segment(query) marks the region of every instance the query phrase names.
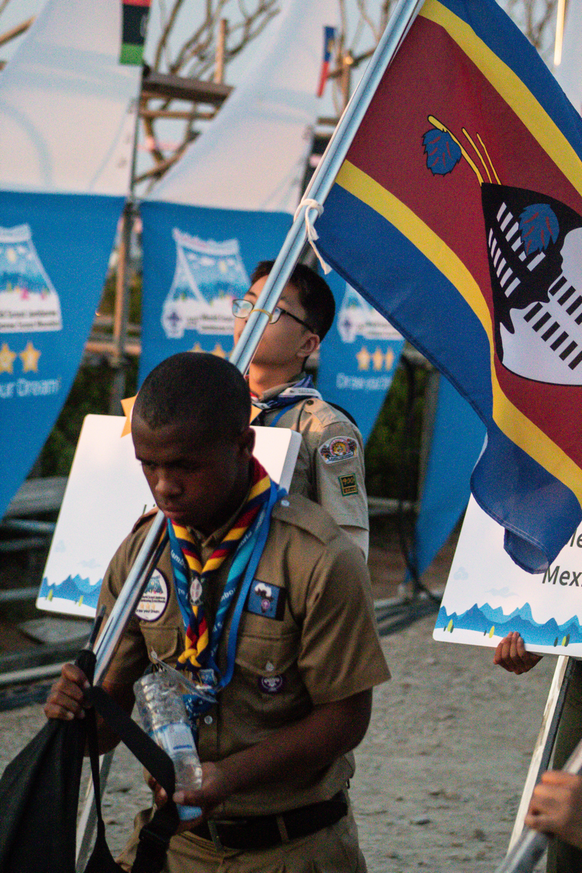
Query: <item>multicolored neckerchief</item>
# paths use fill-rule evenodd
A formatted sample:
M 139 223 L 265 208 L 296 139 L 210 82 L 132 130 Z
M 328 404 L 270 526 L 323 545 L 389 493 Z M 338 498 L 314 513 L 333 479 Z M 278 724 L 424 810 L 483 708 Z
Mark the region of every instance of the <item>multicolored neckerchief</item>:
M 183 617 L 189 617 L 186 634 L 186 649 L 178 658 L 178 669 L 188 669 L 201 684 L 208 684 L 205 677 L 200 675 L 201 671 L 216 671 L 214 660 L 227 611 L 237 590 L 240 579 L 244 573 L 248 557 L 242 566 L 237 566 L 236 555 L 230 570 L 210 635 L 200 595 L 210 575 L 216 572 L 225 560 L 245 544 L 252 533 L 253 525 L 263 507 L 269 499 L 271 480 L 257 459 L 253 457 L 253 468 L 251 488 L 246 502 L 233 526 L 202 567 L 200 554 L 189 530 L 168 520 L 168 531 L 170 539 L 172 564 L 178 597 Z M 191 592 L 197 592 L 196 602 L 192 602 Z

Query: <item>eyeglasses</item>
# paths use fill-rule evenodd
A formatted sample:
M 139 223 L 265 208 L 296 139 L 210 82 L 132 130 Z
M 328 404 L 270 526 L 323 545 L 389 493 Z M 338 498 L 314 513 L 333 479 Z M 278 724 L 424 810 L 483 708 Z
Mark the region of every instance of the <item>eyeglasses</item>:
M 305 327 L 312 333 L 317 333 L 307 323 L 290 312 L 280 307 L 276 306 L 271 314 L 262 309 L 256 309 L 252 301 L 244 299 L 235 299 L 232 303 L 232 312 L 235 317 L 245 319 L 254 311 L 262 312 L 271 316 L 269 323 L 273 324 L 277 322 L 282 314 L 286 315 Z

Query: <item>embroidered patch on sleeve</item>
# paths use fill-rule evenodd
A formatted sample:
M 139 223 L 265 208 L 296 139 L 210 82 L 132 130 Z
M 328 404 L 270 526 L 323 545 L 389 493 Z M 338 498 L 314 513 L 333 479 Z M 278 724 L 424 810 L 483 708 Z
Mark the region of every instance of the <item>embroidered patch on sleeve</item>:
M 358 448 L 356 441 L 350 437 L 346 436 L 338 436 L 329 440 L 321 445 L 318 450 L 320 455 L 326 464 L 331 464 L 347 460 L 356 456 Z
M 254 579 L 247 599 L 246 610 L 251 613 L 267 618 L 279 621 L 283 620 L 285 610 L 286 590 L 283 588 Z
M 347 475 L 338 477 L 340 484 L 342 496 L 346 496 L 358 493 L 358 488 L 355 476 L 353 475 Z

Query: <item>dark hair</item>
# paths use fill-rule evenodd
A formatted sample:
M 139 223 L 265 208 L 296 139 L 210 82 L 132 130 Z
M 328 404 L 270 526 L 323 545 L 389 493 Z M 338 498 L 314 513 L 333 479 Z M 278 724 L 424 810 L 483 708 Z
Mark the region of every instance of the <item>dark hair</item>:
M 299 300 L 306 314 L 306 321 L 322 341 L 332 325 L 335 314 L 335 302 L 332 291 L 326 281 L 316 272 L 305 264 L 297 263 L 289 279 L 289 283 L 298 291 Z M 270 274 L 274 261 L 265 260 L 256 265 L 251 277 L 251 285 L 260 279 Z
M 239 370 L 225 359 L 206 353 L 182 352 L 167 358 L 154 368 L 145 379 L 138 393 L 133 412 L 143 420 L 153 430 L 169 425 L 188 423 L 212 440 L 234 439 L 244 431 L 250 420 L 250 396 L 248 386 Z

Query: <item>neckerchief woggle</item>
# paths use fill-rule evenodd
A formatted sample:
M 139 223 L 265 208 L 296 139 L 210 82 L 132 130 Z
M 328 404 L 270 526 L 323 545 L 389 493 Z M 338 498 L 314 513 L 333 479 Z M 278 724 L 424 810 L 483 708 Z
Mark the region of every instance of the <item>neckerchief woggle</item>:
M 268 410 L 279 409 L 280 411 L 270 423 L 269 421 L 269 427 L 275 426 L 288 409 L 295 405 L 306 398 L 314 398 L 321 399 L 321 393 L 315 388 L 311 375 L 306 374 L 293 385 L 283 390 L 280 394 L 266 401 L 261 401 L 251 395 L 252 405 L 261 410 L 254 422 L 261 424 L 261 413 Z
M 269 530 L 272 510 L 276 502 L 286 495 L 286 491 L 270 479 L 269 496 L 256 518 L 241 539 L 236 549 L 221 598 L 210 637 L 206 666 L 202 673 L 206 681 L 200 686 L 204 697 L 193 694 L 183 695 L 188 714 L 193 725 L 197 717 L 207 711 L 216 701 L 218 692 L 230 682 L 234 669 L 239 624 L 245 602 L 266 542 Z M 172 527 L 168 524 L 176 593 L 185 628 L 189 626 L 191 611 L 189 595 L 188 569 L 180 549 L 176 543 Z M 217 667 L 216 658 L 228 609 L 238 590 L 238 595 L 234 608 L 227 645 L 227 666 L 223 675 Z

